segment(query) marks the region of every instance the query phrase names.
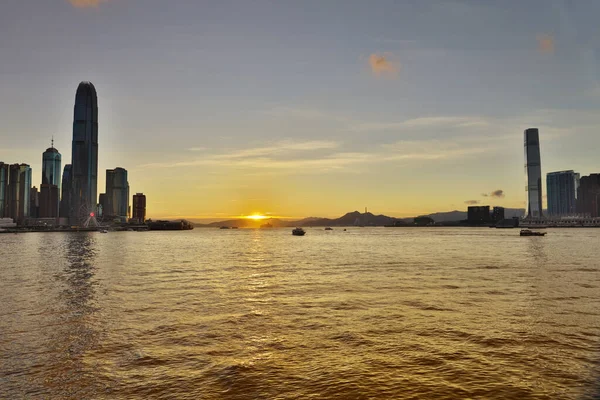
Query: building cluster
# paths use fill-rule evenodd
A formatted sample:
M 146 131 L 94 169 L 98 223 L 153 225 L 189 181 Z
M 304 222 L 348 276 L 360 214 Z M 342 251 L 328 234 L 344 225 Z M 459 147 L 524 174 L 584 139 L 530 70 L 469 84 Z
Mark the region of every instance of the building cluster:
M 99 219 L 104 221 L 145 223 L 146 199 L 142 193 L 137 193 L 133 199 L 134 208 L 132 219 L 129 197 L 129 186 L 126 169 L 120 168 L 106 170 L 106 190 L 98 198 L 97 191 L 98 163 L 98 115 L 97 94 L 92 82 L 82 82 L 77 89 L 75 101 L 72 144 L 71 163 L 65 165 L 61 175 L 61 154 L 54 146 L 54 142 L 42 155 L 42 179 L 39 189 L 32 185 L 32 168 L 27 164 L 6 164 L 0 161 L 0 218 L 6 226 L 11 221 L 19 225 L 74 226 L 81 227 Z
M 524 219 L 532 221 L 540 220 L 549 221 L 592 219 L 600 218 L 600 174 L 596 173 L 581 177 L 579 173 L 570 170 L 551 172 L 546 175 L 547 208 L 544 213 L 539 131 L 535 128 L 531 128 L 524 131 L 525 163 L 527 202 L 527 207 Z M 491 215 L 489 206 L 473 206 L 468 208 L 468 223 L 473 224 L 489 224 L 504 220 L 504 209 L 495 206 Z
M 542 206 L 542 183 L 539 134 L 538 129 L 532 128 L 526 130 L 524 134 L 525 144 L 528 208 L 526 217 L 530 219 L 556 219 L 579 218 L 600 218 L 600 174 L 592 174 L 582 177 L 572 170 L 551 172 L 546 175 L 547 207 L 545 215 Z

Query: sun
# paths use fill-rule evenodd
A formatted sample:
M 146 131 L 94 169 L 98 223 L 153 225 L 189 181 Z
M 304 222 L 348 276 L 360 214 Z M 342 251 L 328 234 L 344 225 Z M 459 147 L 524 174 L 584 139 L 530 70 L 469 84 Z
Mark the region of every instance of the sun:
M 245 216 L 245 218 L 255 220 L 261 220 L 269 218 L 269 217 L 264 215 L 258 214 L 251 214 L 253 215 Z

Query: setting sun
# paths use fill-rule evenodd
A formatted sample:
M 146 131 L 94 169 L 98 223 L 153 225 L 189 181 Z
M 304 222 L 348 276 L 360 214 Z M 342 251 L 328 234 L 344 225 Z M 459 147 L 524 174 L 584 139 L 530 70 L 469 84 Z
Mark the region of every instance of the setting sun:
M 255 220 L 260 220 L 269 218 L 270 217 L 258 214 L 252 214 L 254 215 L 245 216 L 244 218 Z

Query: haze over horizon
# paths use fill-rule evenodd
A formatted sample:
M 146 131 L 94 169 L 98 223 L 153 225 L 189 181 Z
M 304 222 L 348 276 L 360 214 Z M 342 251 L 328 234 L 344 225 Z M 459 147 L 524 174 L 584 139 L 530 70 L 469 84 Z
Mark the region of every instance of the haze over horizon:
M 65 0 L 25 2 L 10 0 L 0 5 L 2 67 L 0 71 L 0 161 L 32 165 L 34 186 L 41 183 L 41 156 L 54 135 L 54 145 L 62 154 L 63 166 L 70 162 L 75 91 L 80 81 L 93 81 L 99 96 L 99 166 L 98 193 L 104 192 L 105 170 L 119 166 L 128 170 L 131 193 L 145 192 L 149 217 L 222 220 L 255 213 L 283 218 L 336 217 L 367 206 L 372 213 L 400 217 L 466 209 L 470 203 L 525 208 L 523 131 L 532 126 L 540 129 L 542 173 L 570 169 L 585 175 L 599 171 L 597 150 L 600 146 L 600 28 L 595 20 L 600 11 L 600 2 L 535 1 L 507 6 L 506 2 L 434 1 L 406 3 L 349 1 L 280 3 L 268 2 L 218 2 L 138 0 Z

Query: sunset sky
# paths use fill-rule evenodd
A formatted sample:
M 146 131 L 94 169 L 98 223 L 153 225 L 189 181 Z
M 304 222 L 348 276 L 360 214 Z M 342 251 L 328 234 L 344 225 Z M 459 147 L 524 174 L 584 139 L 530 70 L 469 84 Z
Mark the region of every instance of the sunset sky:
M 335 217 L 349 211 L 364 209 L 396 217 L 467 208 L 467 202 L 525 208 L 523 142 L 523 129 L 539 127 L 543 173 L 571 168 L 584 175 L 600 171 L 600 1 L 347 1 L 49 0 L 3 0 L 0 5 L 0 162 L 31 164 L 36 187 L 41 183 L 41 156 L 54 134 L 55 146 L 63 155 L 63 165 L 70 162 L 75 91 L 81 80 L 93 81 L 99 96 L 99 193 L 104 192 L 105 169 L 119 166 L 128 169 L 131 194 L 142 191 L 148 196 L 148 217 L 224 218 L 255 213 L 292 218 L 312 216 Z

